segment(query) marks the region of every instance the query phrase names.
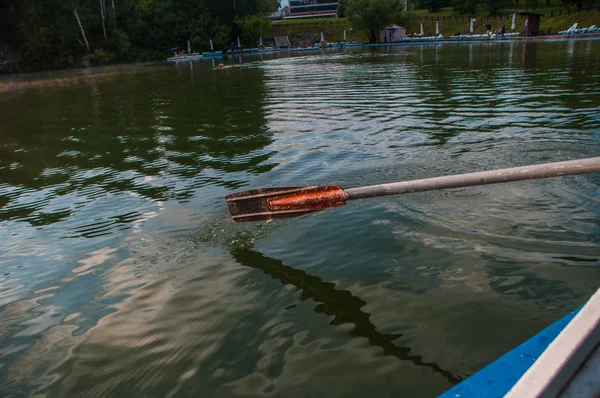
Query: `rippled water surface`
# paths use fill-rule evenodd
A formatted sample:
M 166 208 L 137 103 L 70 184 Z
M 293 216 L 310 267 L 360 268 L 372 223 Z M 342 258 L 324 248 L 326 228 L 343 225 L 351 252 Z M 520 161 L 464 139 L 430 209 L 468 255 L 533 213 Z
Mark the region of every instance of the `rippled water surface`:
M 600 283 L 600 175 L 591 175 L 355 201 L 342 208 L 271 224 L 232 224 L 222 197 L 237 190 L 271 186 L 338 184 L 349 187 L 600 155 L 600 41 L 412 46 L 273 59 L 247 59 L 222 71 L 201 63 L 135 66 L 3 78 L 0 87 L 0 396 L 85 396 L 303 397 L 330 396 L 430 397 L 442 392 L 584 302 Z

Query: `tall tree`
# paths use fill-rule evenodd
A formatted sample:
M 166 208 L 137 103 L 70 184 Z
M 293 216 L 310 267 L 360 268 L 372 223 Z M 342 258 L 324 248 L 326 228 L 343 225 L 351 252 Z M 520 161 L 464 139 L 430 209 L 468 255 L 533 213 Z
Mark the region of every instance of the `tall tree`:
M 399 3 L 395 0 L 346 0 L 345 3 L 347 17 L 353 27 L 364 30 L 370 42 L 373 43 L 379 41 L 380 30 L 392 22 Z
M 100 9 L 102 24 L 102 26 L 104 38 L 105 42 L 107 39 L 106 27 L 105 20 L 105 0 L 99 0 L 100 2 Z
M 112 6 L 112 14 L 113 30 L 117 31 L 116 30 L 116 16 L 115 1 L 113 0 L 111 0 Z
M 77 22 L 78 25 L 81 32 L 82 38 L 88 54 L 91 52 L 90 46 L 82 23 L 77 10 L 77 7 L 74 3 L 73 8 L 73 13 Z

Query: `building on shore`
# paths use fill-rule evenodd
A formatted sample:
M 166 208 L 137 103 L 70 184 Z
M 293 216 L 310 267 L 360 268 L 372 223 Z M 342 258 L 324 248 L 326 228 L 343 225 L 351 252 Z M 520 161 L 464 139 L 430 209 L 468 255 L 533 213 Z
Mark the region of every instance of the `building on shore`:
M 382 43 L 391 42 L 395 42 L 403 40 L 406 36 L 406 29 L 403 27 L 393 24 L 389 26 L 380 31 L 380 42 Z
M 286 19 L 312 18 L 327 17 L 337 17 L 337 12 L 339 4 L 339 1 L 329 0 L 289 0 L 289 8 L 290 12 L 288 16 L 283 18 Z
M 521 17 L 523 22 L 522 27 L 522 31 L 525 36 L 536 35 L 539 33 L 540 22 L 542 14 L 531 12 L 522 12 L 518 14 L 522 16 Z

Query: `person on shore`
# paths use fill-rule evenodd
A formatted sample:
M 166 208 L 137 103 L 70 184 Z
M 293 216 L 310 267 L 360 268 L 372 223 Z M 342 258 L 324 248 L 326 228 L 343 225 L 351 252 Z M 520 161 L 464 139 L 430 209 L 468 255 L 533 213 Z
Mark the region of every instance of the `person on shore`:
M 488 22 L 486 25 L 487 35 L 489 39 L 491 36 L 491 24 Z
M 505 32 L 506 31 L 505 24 L 503 24 L 500 30 L 501 37 L 504 38 Z

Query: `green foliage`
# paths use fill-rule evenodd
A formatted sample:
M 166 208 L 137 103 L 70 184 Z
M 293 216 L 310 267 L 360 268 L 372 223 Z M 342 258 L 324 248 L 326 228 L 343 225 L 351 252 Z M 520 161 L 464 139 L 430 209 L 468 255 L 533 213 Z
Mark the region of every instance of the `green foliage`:
M 34 33 L 28 36 L 23 45 L 23 58 L 28 63 L 39 65 L 43 69 L 49 67 L 48 63 L 51 61 L 53 44 L 52 39 L 54 33 L 51 27 L 42 26 Z
M 495 15 L 499 13 L 502 9 L 509 7 L 514 4 L 513 0 L 484 0 L 484 5 L 490 15 Z
M 18 43 L 19 35 L 19 25 L 20 21 L 19 17 L 22 13 L 25 2 L 12 0 L 4 0 L 0 2 L 0 45 L 6 44 L 11 45 Z
M 345 11 L 345 1 L 347 0 L 340 0 L 338 5 L 337 14 L 338 17 L 343 18 L 346 16 Z
M 116 29 L 112 35 L 111 46 L 115 50 L 117 55 L 119 59 L 124 60 L 129 60 L 130 58 L 131 44 L 128 35 L 121 29 Z
M 394 21 L 394 16 L 399 6 L 398 0 L 345 0 L 345 14 L 353 28 L 364 30 L 370 42 L 377 42 L 379 39 L 379 34 L 380 30 Z
M 475 15 L 484 12 L 490 15 L 495 15 L 500 13 L 504 8 L 519 7 L 518 2 L 520 0 L 453 0 L 452 5 L 454 7 L 454 11 L 458 14 Z M 524 0 L 529 1 L 531 0 Z
M 435 13 L 433 12 L 438 12 L 446 5 L 444 0 L 425 0 L 424 3 L 425 8 L 430 12 Z
M 21 55 L 21 60 L 30 70 L 59 68 L 76 64 L 77 59 L 87 54 L 84 37 L 89 41 L 94 62 L 100 63 L 130 61 L 142 61 L 164 57 L 170 54 L 170 47 L 185 49 L 189 39 L 195 51 L 209 50 L 209 40 L 212 39 L 216 49 L 225 49 L 239 34 L 248 43 L 256 41 L 261 34 L 265 35 L 270 25 L 265 15 L 278 9 L 279 0 L 114 0 L 115 13 L 112 9 L 112 0 L 105 0 L 107 41 L 104 37 L 99 0 L 0 0 L 0 44 L 9 45 Z M 75 17 L 75 9 L 80 19 L 82 30 Z
M 460 14 L 464 14 L 473 15 L 475 14 L 477 10 L 478 0 L 454 0 L 452 4 L 456 13 Z
M 79 45 L 77 38 L 77 27 L 73 24 L 65 23 L 65 15 L 73 19 L 73 14 L 66 11 L 60 0 L 47 0 L 43 2 L 36 2 L 28 0 L 20 4 L 19 12 L 12 36 L 12 45 L 21 51 L 22 62 L 26 70 L 43 70 L 63 67 L 70 64 L 74 64 L 73 55 Z
M 266 35 L 270 28 L 271 24 L 268 18 L 264 15 L 248 15 L 241 18 L 235 20 L 236 25 L 239 27 L 241 40 L 246 44 L 253 44 L 258 38 Z
M 416 9 L 427 10 L 432 13 L 436 13 L 441 11 L 441 9 L 445 7 L 449 7 L 453 4 L 451 0 L 418 0 L 414 3 L 409 3 L 409 7 L 412 6 L 416 8 Z
M 416 15 L 413 4 L 409 3 L 406 11 L 402 11 L 397 13 L 395 17 L 395 23 L 406 28 L 416 25 Z
M 525 3 L 525 5 L 526 9 L 531 10 L 536 10 L 537 8 L 538 3 L 537 0 L 526 0 Z
M 597 8 L 600 6 L 597 2 L 597 0 L 561 0 L 561 3 L 565 6 L 570 7 L 574 5 L 577 10 L 577 11 L 581 11 L 584 7 L 586 7 L 590 9 Z
M 95 50 L 93 54 L 93 61 L 95 64 L 106 65 L 110 64 L 112 60 L 115 56 L 101 49 L 98 50 Z
M 217 48 L 226 49 L 231 38 L 230 28 L 227 26 L 222 24 L 214 27 L 212 35 L 214 44 Z

